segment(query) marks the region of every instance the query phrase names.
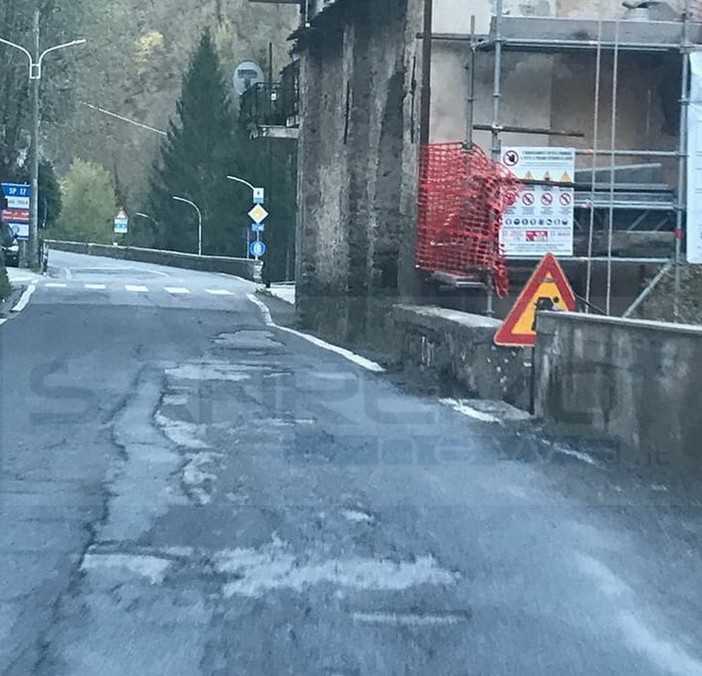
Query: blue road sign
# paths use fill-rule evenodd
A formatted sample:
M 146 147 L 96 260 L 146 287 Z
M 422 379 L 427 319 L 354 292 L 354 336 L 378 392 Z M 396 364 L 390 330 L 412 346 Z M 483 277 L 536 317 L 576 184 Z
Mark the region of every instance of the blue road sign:
M 253 188 L 253 200 L 254 204 L 259 204 L 263 205 L 265 200 L 265 192 L 264 188 Z
M 264 232 L 265 230 L 265 224 L 263 223 L 258 224 L 256 223 L 252 223 L 251 226 L 251 231 L 255 233 L 258 232 Z
M 31 197 L 31 188 L 29 184 L 2 183 L 2 187 L 3 193 L 6 197 Z
M 265 243 L 261 240 L 255 240 L 250 243 L 249 248 L 250 254 L 256 258 L 263 256 L 266 252 L 266 247 Z

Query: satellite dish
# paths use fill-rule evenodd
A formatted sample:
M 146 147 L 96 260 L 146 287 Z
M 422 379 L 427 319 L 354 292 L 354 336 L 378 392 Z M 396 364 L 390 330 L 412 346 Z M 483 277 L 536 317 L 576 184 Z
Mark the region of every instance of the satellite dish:
M 235 90 L 240 95 L 252 86 L 264 82 L 264 75 L 262 70 L 259 65 L 252 61 L 244 61 L 235 68 L 233 80 Z

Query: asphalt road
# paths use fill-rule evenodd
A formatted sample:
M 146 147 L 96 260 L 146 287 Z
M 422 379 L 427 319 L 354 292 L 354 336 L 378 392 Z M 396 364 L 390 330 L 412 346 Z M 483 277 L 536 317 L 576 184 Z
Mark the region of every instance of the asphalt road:
M 50 276 L 39 281 L 27 307 L 2 325 L 2 467 L 0 505 L 0 672 L 4 674 L 156 675 L 615 674 L 702 674 L 702 514 L 694 483 L 600 466 L 578 452 L 559 452 L 557 438 L 515 424 L 482 422 L 399 386 L 391 379 L 271 324 L 250 297 L 255 285 L 235 278 L 52 252 Z

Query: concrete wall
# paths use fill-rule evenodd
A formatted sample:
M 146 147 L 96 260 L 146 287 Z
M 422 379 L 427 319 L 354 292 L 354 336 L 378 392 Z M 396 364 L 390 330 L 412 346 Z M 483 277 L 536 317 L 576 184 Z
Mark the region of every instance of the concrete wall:
M 348 339 L 364 334 L 367 323 L 373 321 L 375 297 L 393 296 L 414 283 L 414 238 L 419 142 L 421 55 L 416 35 L 422 26 L 422 3 L 418 0 L 393 0 L 384 4 L 363 0 L 347 4 L 346 12 L 337 16 L 339 22 L 311 35 L 301 57 L 301 124 L 299 140 L 299 207 L 297 277 L 298 311 L 304 324 Z
M 538 320 L 538 338 L 536 352 L 536 414 L 579 428 L 585 433 L 592 430 L 617 436 L 633 449 L 637 461 L 682 467 L 702 468 L 702 405 L 700 401 L 700 384 L 702 380 L 702 327 L 564 313 L 540 313 Z
M 437 307 L 396 305 L 392 313 L 395 359 L 406 371 L 419 373 L 445 391 L 465 397 L 501 400 L 526 409 L 529 405 L 530 370 L 525 364 L 524 350 L 499 347 L 494 344 L 494 335 L 502 322 L 486 317 Z
M 502 57 L 500 119 L 501 124 L 580 131 L 585 138 L 508 134 L 501 134 L 503 145 L 566 145 L 578 148 L 591 148 L 594 144 L 595 54 L 531 54 L 506 52 Z M 676 146 L 680 73 L 680 59 L 674 56 L 621 54 L 619 60 L 617 114 L 617 149 L 675 150 Z M 433 49 L 432 74 L 432 110 L 431 141 L 438 142 L 461 140 L 467 136 L 470 49 L 465 42 L 435 41 Z M 601 14 L 606 19 L 623 16 L 624 9 L 619 3 L 581 2 L 574 0 L 505 0 L 505 13 L 511 16 L 554 16 L 562 18 L 593 18 Z M 495 3 L 482 0 L 435 0 L 434 32 L 470 35 L 470 14 L 476 14 L 476 33 L 488 33 Z M 492 52 L 480 52 L 475 59 L 475 92 L 474 119 L 476 123 L 490 124 L 492 120 L 494 69 Z M 604 54 L 601 67 L 598 142 L 599 149 L 609 149 L 612 123 L 612 90 L 613 66 L 611 54 Z M 476 132 L 473 139 L 486 149 L 490 150 L 491 138 L 487 132 Z M 620 164 L 643 163 L 642 157 L 618 158 Z M 664 161 L 669 179 L 674 180 L 675 168 L 672 162 Z M 582 155 L 578 160 L 580 166 L 591 166 L 591 159 Z
M 496 0 L 434 0 L 434 12 L 433 29 L 435 33 L 462 33 L 469 34 L 471 15 L 476 15 L 476 33 L 488 34 L 491 19 L 495 11 Z M 555 16 L 557 0 L 504 0 L 504 13 L 513 16 Z
M 134 261 L 208 272 L 220 272 L 244 278 L 250 280 L 260 282 L 262 262 L 251 259 L 210 256 L 200 256 L 178 252 L 140 248 L 51 240 L 46 240 L 49 249 Z

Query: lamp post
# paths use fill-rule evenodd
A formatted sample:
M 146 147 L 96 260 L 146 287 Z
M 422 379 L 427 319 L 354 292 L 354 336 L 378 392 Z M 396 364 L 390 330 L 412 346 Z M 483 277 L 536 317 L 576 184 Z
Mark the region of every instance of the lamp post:
M 226 178 L 233 181 L 244 185 L 251 189 L 252 193 L 252 201 L 256 204 L 263 204 L 264 198 L 264 188 L 256 187 L 245 179 L 231 175 L 227 175 Z M 247 226 L 247 241 L 246 254 L 247 258 L 251 258 L 250 247 L 250 239 L 249 235 L 250 231 Z M 260 240 L 260 228 L 256 233 L 256 239 Z
M 149 220 L 153 222 L 154 224 L 158 225 L 158 222 L 152 217 L 145 213 L 141 212 L 136 212 L 135 215 Z
M 153 223 L 153 238 L 151 241 L 151 246 L 153 246 L 156 239 L 159 235 L 158 231 L 160 230 L 159 222 L 154 218 L 147 214 L 143 212 L 136 212 L 134 217 L 140 217 Z
M 172 198 L 174 200 L 185 203 L 191 206 L 196 210 L 198 217 L 198 256 L 202 256 L 202 219 L 201 212 L 198 206 L 193 202 L 185 198 L 173 195 Z
M 87 40 L 81 39 L 59 44 L 40 52 L 40 12 L 37 7 L 34 14 L 34 54 L 24 47 L 11 41 L 0 37 L 0 43 L 14 48 L 22 52 L 29 60 L 29 80 L 32 87 L 32 116 L 33 120 L 31 146 L 31 179 L 29 245 L 28 263 L 29 267 L 34 268 L 38 267 L 38 199 L 39 127 L 40 123 L 39 114 L 39 87 L 42 76 L 42 67 L 44 58 L 50 53 L 73 46 L 85 44 Z
M 241 178 L 235 176 L 229 175 L 227 175 L 227 179 L 240 183 L 247 186 L 248 187 L 252 190 L 252 194 L 254 194 L 256 190 L 256 187 L 254 186 L 249 182 Z

